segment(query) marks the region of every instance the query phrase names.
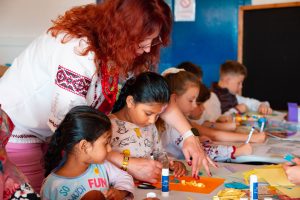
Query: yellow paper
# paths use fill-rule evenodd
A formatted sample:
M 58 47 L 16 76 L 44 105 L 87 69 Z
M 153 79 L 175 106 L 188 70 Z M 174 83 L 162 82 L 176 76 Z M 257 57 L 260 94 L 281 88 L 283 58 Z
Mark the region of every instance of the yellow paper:
M 214 195 L 213 200 L 239 200 L 241 196 L 242 197 L 245 196 L 246 193 L 244 191 L 236 189 L 229 188 L 225 188 L 227 189 L 224 189 L 218 192 L 217 196 L 215 196 Z
M 283 193 L 284 194 L 290 197 L 291 198 L 300 198 L 300 186 L 295 187 L 274 187 Z
M 251 183 L 249 183 L 250 175 L 255 174 L 256 174 L 256 172 L 254 168 L 253 170 L 247 171 L 243 173 L 245 183 L 248 185 Z M 258 182 L 265 182 L 265 180 L 258 176 Z
M 249 185 L 249 181 L 250 175 L 254 174 L 258 176 L 258 182 L 266 182 L 266 181 L 262 176 L 258 175 L 256 171 L 255 170 L 257 169 L 253 169 L 248 171 L 243 172 L 244 179 L 245 183 Z M 260 169 L 278 169 L 282 168 L 282 165 L 267 165 L 261 168 L 257 168 Z
M 256 175 L 268 182 L 270 186 L 296 186 L 288 180 L 284 170 L 282 167 L 278 167 L 276 168 L 268 168 L 256 169 L 254 170 Z

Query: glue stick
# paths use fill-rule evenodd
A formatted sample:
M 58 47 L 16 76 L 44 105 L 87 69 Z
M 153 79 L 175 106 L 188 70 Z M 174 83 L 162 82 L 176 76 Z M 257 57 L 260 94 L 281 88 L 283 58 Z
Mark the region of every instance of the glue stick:
M 162 163 L 163 166 L 162 171 L 162 176 L 161 183 L 162 187 L 161 192 L 162 190 L 162 196 L 164 197 L 168 197 L 169 195 L 169 163 L 168 158 L 166 153 L 164 153 Z
M 258 183 L 257 176 L 253 174 L 251 175 L 250 176 L 250 200 L 258 200 Z

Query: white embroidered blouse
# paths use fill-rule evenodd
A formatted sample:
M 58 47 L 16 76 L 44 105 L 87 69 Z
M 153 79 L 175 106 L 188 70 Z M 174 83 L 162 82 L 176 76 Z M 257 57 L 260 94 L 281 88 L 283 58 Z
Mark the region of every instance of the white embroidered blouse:
M 94 63 L 94 55 L 91 51 L 85 56 L 81 56 L 79 52 L 87 46 L 86 38 L 77 39 L 73 39 L 66 43 L 60 43 L 64 33 L 59 34 L 56 39 L 49 34 L 45 33 L 30 44 L 14 61 L 12 65 L 0 80 L 0 102 L 2 109 L 6 111 L 11 118 L 19 135 L 33 135 L 44 141 L 51 136 L 68 111 L 73 107 L 79 105 L 89 105 L 98 108 L 104 99 L 102 92 L 100 80 L 96 72 L 96 67 Z

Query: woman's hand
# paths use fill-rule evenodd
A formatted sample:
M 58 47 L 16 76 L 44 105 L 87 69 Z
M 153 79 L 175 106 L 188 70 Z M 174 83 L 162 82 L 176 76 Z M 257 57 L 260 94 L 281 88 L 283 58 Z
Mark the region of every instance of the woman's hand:
M 156 183 L 161 178 L 162 164 L 159 162 L 154 160 L 141 158 L 130 158 L 128 166 L 128 173 L 138 180 L 152 183 Z
M 206 153 L 203 151 L 202 146 L 198 138 L 194 136 L 190 136 L 183 141 L 183 144 L 182 151 L 188 164 L 192 165 L 192 175 L 197 178 L 199 169 L 203 166 L 208 174 L 210 174 L 208 163 L 215 165 L 208 157 L 207 159 Z M 161 114 L 161 118 L 168 124 L 177 129 L 177 131 L 181 133 L 181 135 L 182 135 L 192 128 L 191 125 L 186 118 L 179 109 L 175 101 L 171 100 L 168 106 L 165 111 Z
M 183 141 L 183 145 L 182 150 L 186 160 L 189 165 L 192 165 L 192 176 L 194 177 L 198 177 L 198 173 L 200 168 L 203 166 L 207 174 L 211 174 L 210 170 L 209 169 L 209 164 L 210 164 L 215 167 L 216 167 L 215 163 L 207 156 L 202 147 L 198 138 L 199 137 L 191 136 L 190 136 Z
M 186 175 L 187 170 L 186 169 L 185 165 L 182 162 L 178 161 L 170 161 L 170 170 L 174 171 L 174 176 L 176 177 L 180 177 Z

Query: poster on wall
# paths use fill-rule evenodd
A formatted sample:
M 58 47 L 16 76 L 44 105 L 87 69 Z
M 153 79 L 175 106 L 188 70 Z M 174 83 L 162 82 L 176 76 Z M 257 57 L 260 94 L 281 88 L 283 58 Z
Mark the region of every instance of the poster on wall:
M 196 1 L 194 0 L 175 0 L 174 11 L 175 9 L 174 13 L 175 17 L 175 21 L 195 21 L 196 11 Z

